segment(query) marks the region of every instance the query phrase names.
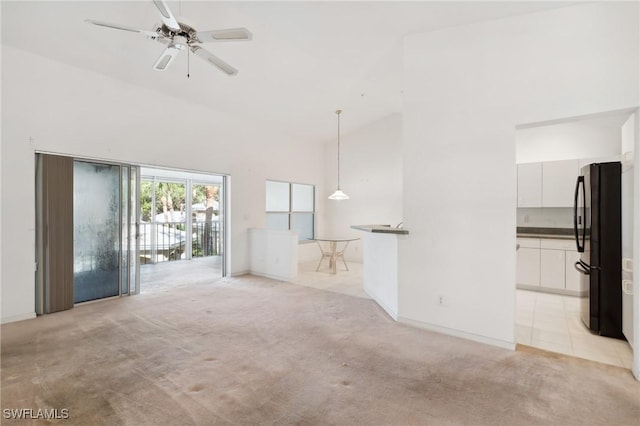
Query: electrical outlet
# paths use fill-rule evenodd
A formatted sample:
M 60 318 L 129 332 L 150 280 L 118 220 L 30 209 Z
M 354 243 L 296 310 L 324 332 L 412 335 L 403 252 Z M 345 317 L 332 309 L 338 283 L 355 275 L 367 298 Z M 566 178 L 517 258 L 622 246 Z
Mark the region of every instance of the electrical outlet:
M 524 223 L 529 223 L 529 215 L 524 215 Z
M 438 295 L 437 301 L 437 305 L 439 306 L 446 307 L 447 305 L 447 301 L 444 295 Z

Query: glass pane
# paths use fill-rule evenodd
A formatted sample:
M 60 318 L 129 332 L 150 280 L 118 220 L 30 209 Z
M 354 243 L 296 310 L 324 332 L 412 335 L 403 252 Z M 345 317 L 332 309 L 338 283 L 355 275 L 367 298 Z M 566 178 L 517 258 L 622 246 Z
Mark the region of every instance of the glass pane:
M 310 240 L 314 238 L 314 214 L 310 213 L 292 213 L 292 223 L 291 230 L 298 232 L 300 241 L 305 240 Z
M 292 184 L 292 211 L 301 212 L 314 212 L 314 185 Z
M 272 229 L 289 230 L 289 213 L 267 213 L 267 228 Z
M 129 218 L 129 166 L 124 166 L 120 168 L 122 173 L 121 186 L 121 211 L 122 235 L 121 240 L 122 244 L 121 257 L 121 280 L 122 294 L 128 294 L 129 290 L 129 263 L 130 258 L 129 241 L 129 228 L 128 224 Z
M 266 211 L 281 212 L 289 212 L 289 183 L 266 181 Z
M 139 218 L 140 222 L 139 229 L 139 260 L 141 264 L 151 263 L 153 256 L 152 252 L 153 244 L 151 237 L 153 236 L 151 220 L 155 214 L 154 207 L 154 182 L 146 180 L 141 180 L 140 185 L 140 203 L 139 207 L 140 209 Z
M 137 246 L 138 244 L 137 229 L 136 225 L 139 220 L 137 216 L 138 208 L 138 167 L 131 166 L 130 179 L 130 216 L 128 224 L 130 229 L 129 233 L 130 237 L 129 243 L 130 253 L 130 272 L 129 289 L 130 293 L 136 293 L 138 276 L 137 272 L 139 255 Z
M 74 303 L 119 295 L 120 220 L 120 166 L 79 162 L 74 162 Z
M 216 184 L 192 184 L 192 208 L 191 212 L 192 218 L 192 257 L 199 257 L 220 255 L 220 186 Z
M 151 263 L 183 259 L 185 240 L 186 242 L 185 225 L 185 217 L 186 185 L 182 183 L 164 182 L 160 181 L 155 183 L 155 216 L 152 217 L 152 225 L 150 228 L 154 235 L 149 239 L 153 242 Z
M 156 213 L 153 221 L 160 223 L 181 223 L 185 222 L 185 201 L 186 185 L 182 183 L 162 182 L 155 182 L 155 207 Z

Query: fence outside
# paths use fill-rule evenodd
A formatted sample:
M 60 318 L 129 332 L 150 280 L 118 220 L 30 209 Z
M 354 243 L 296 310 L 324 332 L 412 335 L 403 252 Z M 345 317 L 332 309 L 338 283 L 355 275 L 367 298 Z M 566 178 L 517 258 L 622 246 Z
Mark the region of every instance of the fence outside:
M 166 222 L 162 223 L 140 223 L 140 260 L 141 264 L 165 262 L 184 259 L 187 240 L 186 226 L 185 222 Z M 191 246 L 193 258 L 211 256 L 216 256 L 220 254 L 220 234 L 218 220 L 209 222 L 193 222 L 191 228 Z

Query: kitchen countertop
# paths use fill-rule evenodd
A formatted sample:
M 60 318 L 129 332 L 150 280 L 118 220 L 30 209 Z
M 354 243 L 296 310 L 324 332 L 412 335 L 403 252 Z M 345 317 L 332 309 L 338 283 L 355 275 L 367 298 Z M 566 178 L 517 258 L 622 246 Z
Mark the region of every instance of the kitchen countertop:
M 407 229 L 391 227 L 390 225 L 352 225 L 351 228 L 354 229 L 374 233 L 398 234 L 405 235 L 410 233 Z
M 557 228 L 535 227 L 517 227 L 517 237 L 528 238 L 536 238 L 559 239 L 574 239 L 574 228 Z

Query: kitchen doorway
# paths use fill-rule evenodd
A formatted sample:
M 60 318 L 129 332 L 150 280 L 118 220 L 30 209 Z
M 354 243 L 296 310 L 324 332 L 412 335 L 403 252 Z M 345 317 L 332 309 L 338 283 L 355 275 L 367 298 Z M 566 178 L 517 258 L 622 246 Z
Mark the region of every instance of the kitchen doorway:
M 633 359 L 632 341 L 633 333 L 628 326 L 632 321 L 632 295 L 622 295 L 623 313 L 627 326 L 626 339 L 603 337 L 589 331 L 581 319 L 581 302 L 589 298 L 588 280 L 581 282 L 580 274 L 574 266 L 581 259 L 574 238 L 574 207 L 575 183 L 582 167 L 591 163 L 624 162 L 635 144 L 632 136 L 631 149 L 623 139 L 624 128 L 636 125 L 628 123 L 635 110 L 624 110 L 549 122 L 523 125 L 516 128 L 517 207 L 516 343 L 632 369 Z M 633 235 L 633 209 L 628 198 L 633 196 L 633 188 L 627 188 L 627 195 L 622 200 L 622 207 L 628 210 L 626 222 L 623 214 L 623 235 Z M 628 247 L 623 256 L 632 257 Z

